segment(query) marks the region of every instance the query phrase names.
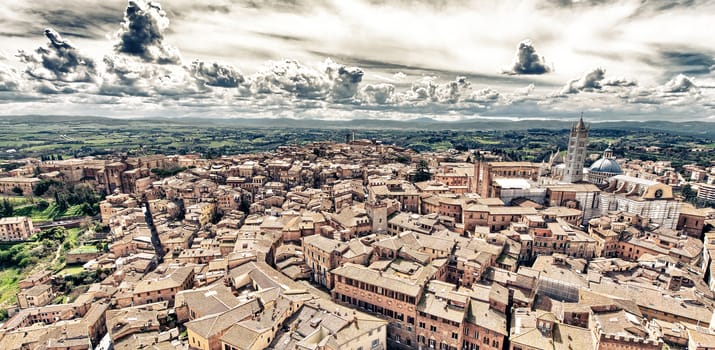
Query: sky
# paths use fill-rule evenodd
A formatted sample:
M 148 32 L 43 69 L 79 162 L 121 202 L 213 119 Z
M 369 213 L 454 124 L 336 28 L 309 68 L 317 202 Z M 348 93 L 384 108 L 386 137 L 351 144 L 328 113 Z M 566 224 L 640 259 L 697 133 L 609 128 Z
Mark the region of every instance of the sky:
M 141 0 L 2 0 L 0 10 L 0 115 L 90 115 L 116 117 L 300 118 L 337 120 L 368 119 L 406 120 L 428 117 L 442 121 L 480 119 L 530 120 L 576 119 L 583 111 L 585 119 L 597 122 L 627 120 L 715 121 L 715 37 L 711 26 L 715 21 L 715 1 L 584 0 L 580 1 L 355 0 L 169 0 L 158 2 Z

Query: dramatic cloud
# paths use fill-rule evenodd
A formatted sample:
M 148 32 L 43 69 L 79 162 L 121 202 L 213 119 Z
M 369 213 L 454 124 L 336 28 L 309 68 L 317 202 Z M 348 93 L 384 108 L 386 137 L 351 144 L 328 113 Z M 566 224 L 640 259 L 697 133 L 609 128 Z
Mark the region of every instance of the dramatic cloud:
M 698 90 L 696 85 L 691 78 L 686 76 L 681 73 L 663 85 L 662 88 L 664 92 L 677 93 L 681 93 L 693 91 Z
M 639 85 L 636 81 L 621 77 L 622 78 L 608 79 L 604 80 L 602 83 L 603 86 L 627 87 L 633 87 Z
M 21 51 L 17 54 L 21 61 L 27 64 L 25 72 L 33 78 L 43 80 L 65 82 L 91 82 L 96 80 L 98 74 L 97 67 L 94 59 L 82 53 L 68 41 L 63 39 L 60 34 L 51 29 L 45 29 L 44 33 L 50 42 L 46 47 L 40 47 L 33 53 L 29 53 Z
M 356 67 L 348 67 L 336 63 L 330 59 L 326 59 L 321 68 L 318 69 L 306 66 L 295 60 L 286 60 L 278 62 L 270 62 L 268 66 L 249 77 L 247 85 L 250 92 L 254 94 L 289 94 L 298 98 L 342 101 L 354 98 L 358 90 L 359 83 L 362 81 L 363 71 Z
M 361 99 L 362 99 L 368 104 L 386 104 L 394 102 L 395 86 L 391 84 L 383 83 L 377 84 L 371 84 L 364 86 L 360 92 Z
M 15 69 L 7 65 L 0 63 L 0 91 L 15 91 L 20 90 L 21 84 L 21 79 L 19 75 Z
M 481 104 L 490 103 L 497 101 L 501 96 L 499 92 L 491 88 L 486 88 L 473 92 L 465 101 L 479 103 Z
M 412 83 L 411 91 L 406 96 L 407 100 L 421 101 L 425 101 L 441 103 L 455 103 L 459 101 L 463 91 L 469 88 L 470 84 L 465 77 L 457 77 L 456 80 L 441 84 L 436 82 L 436 77 L 424 77 Z
M 190 70 L 194 77 L 198 80 L 209 86 L 229 88 L 238 86 L 245 81 L 243 74 L 237 69 L 230 65 L 223 65 L 215 62 L 211 63 L 196 60 L 191 63 Z
M 503 70 L 503 74 L 543 74 L 552 71 L 552 68 L 547 65 L 544 58 L 538 55 L 531 41 L 529 40 L 525 40 L 520 42 L 512 65 L 509 69 Z
M 116 34 L 118 41 L 115 45 L 115 51 L 140 57 L 146 61 L 164 64 L 180 64 L 181 58 L 178 49 L 168 44 L 164 43 L 164 33 L 169 26 L 169 19 L 159 3 L 141 0 L 130 0 L 120 29 Z
M 181 97 L 183 95 L 191 95 L 203 91 L 197 79 L 192 76 L 190 72 L 181 66 L 154 64 L 147 64 L 129 57 L 115 55 L 113 56 L 105 56 L 104 61 L 106 69 L 100 89 L 100 94 L 123 96 L 152 96 L 157 95 Z
M 474 118 L 571 118 L 580 109 L 600 118 L 628 115 L 636 119 L 667 118 L 676 114 L 692 120 L 715 114 L 715 82 L 712 77 L 714 39 L 708 33 L 715 7 L 702 2 L 674 12 L 666 9 L 649 16 L 634 16 L 640 6 L 638 1 L 616 0 L 605 6 L 576 3 L 577 14 L 571 8 L 524 2 L 443 1 L 437 6 L 426 0 L 405 5 L 404 0 L 368 0 L 272 1 L 257 2 L 212 0 L 205 4 L 179 0 L 164 3 L 166 11 L 150 0 L 130 1 L 122 18 L 123 3 L 106 3 L 101 0 L 79 0 L 60 5 L 51 0 L 0 2 L 0 19 L 4 25 L 0 35 L 0 99 L 4 106 L 0 113 L 91 113 L 121 116 L 199 116 L 206 115 L 252 117 L 409 119 L 425 117 L 446 120 Z M 513 56 L 513 43 L 530 36 L 550 58 L 558 58 L 559 69 L 555 72 L 529 41 L 520 42 L 513 62 L 500 73 L 494 71 Z M 38 39 L 32 35 L 51 25 L 78 44 L 74 46 L 53 31 L 46 33 L 49 43 L 36 50 Z M 14 52 L 18 48 L 27 48 L 19 56 L 22 63 L 1 52 Z M 686 18 L 691 27 L 678 26 Z M 182 55 L 191 58 L 182 63 Z
M 312 68 L 304 66 L 295 60 L 285 60 L 278 62 L 270 62 L 268 66 L 250 77 L 248 84 L 250 91 L 255 94 L 281 94 L 285 93 L 292 94 L 301 98 L 318 99 L 325 98 L 329 91 L 329 84 L 321 73 Z
M 596 68 L 586 73 L 580 78 L 569 81 L 561 90 L 561 94 L 574 94 L 583 91 L 591 91 L 601 89 L 602 85 L 601 84 L 605 77 L 605 69 L 601 68 Z
M 514 90 L 514 94 L 520 96 L 527 96 L 531 94 L 535 89 L 535 85 L 532 83 L 527 86 L 522 88 L 518 88 Z
M 331 59 L 327 59 L 325 63 L 325 73 L 327 77 L 332 83 L 331 90 L 333 99 L 336 100 L 352 99 L 358 91 L 358 86 L 362 79 L 364 74 L 362 70 L 356 67 L 347 67 L 343 65 L 335 63 Z

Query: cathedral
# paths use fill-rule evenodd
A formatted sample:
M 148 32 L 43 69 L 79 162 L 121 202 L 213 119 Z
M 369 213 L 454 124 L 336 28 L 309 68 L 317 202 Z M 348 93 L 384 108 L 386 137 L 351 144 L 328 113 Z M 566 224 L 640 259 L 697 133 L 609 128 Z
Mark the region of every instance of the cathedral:
M 588 182 L 600 185 L 608 183 L 608 179 L 612 177 L 623 173 L 613 154 L 613 153 L 609 146 L 604 152 L 602 157 L 592 164 L 589 168 L 587 176 Z

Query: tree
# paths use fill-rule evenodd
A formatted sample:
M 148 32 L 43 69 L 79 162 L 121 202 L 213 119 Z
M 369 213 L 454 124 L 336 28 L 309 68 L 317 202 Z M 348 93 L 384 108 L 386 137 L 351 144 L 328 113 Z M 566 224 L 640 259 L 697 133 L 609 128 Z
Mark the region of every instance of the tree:
M 21 196 L 23 195 L 23 191 L 20 187 L 16 186 L 12 188 L 12 192 L 19 196 Z
M 431 174 L 426 160 L 420 160 L 417 166 L 416 172 L 415 173 L 412 178 L 412 182 L 418 182 L 427 181 L 431 179 Z
M 690 184 L 685 184 L 682 189 L 681 192 L 683 196 L 684 196 L 686 201 L 690 202 L 691 201 L 697 196 L 697 192 L 693 190 Z
M 34 186 L 33 190 L 33 194 L 36 196 L 41 196 L 45 194 L 52 186 L 59 187 L 63 186 L 63 183 L 52 179 L 44 179 L 46 180 L 42 180 Z
M 0 204 L 0 217 L 9 217 L 13 215 L 14 208 L 8 199 L 3 199 L 3 200 Z

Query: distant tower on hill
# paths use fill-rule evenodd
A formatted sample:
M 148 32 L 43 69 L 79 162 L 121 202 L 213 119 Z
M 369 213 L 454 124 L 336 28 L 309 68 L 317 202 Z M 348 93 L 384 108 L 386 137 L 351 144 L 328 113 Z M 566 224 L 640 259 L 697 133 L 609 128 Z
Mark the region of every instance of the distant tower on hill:
M 584 162 L 586 155 L 586 148 L 588 141 L 588 137 L 589 127 L 584 124 L 583 119 L 583 113 L 578 122 L 572 126 L 570 133 L 567 155 L 565 162 L 565 167 L 562 179 L 565 182 L 570 183 L 574 183 L 583 181 L 583 172 Z

